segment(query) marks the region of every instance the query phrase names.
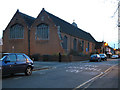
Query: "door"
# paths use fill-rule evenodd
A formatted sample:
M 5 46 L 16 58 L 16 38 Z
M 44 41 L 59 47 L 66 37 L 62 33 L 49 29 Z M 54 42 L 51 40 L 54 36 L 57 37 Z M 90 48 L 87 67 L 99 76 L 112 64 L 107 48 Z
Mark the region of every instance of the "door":
M 9 56 L 8 54 L 3 62 L 3 74 L 6 74 L 15 73 L 15 69 L 16 61 L 16 55 L 14 54 L 9 54 Z
M 25 56 L 21 54 L 17 54 L 17 60 L 16 65 L 17 63 L 16 67 L 18 72 L 25 72 L 26 66 L 27 68 L 26 57 Z

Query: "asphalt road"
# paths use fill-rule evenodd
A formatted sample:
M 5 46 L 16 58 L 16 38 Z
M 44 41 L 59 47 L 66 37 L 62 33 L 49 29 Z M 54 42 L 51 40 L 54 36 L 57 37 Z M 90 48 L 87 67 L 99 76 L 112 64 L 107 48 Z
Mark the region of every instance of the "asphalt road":
M 34 71 L 32 75 L 30 76 L 25 76 L 25 75 L 21 73 L 22 74 L 17 74 L 11 77 L 11 76 L 4 77 L 2 81 L 2 88 L 69 88 L 73 89 L 84 88 L 118 88 L 118 67 L 117 67 L 119 59 L 108 59 L 108 61 L 96 62 L 82 61 L 84 62 L 73 62 L 67 63 L 63 62 L 59 64 L 55 65 L 50 69 L 46 70 L 42 70 Z

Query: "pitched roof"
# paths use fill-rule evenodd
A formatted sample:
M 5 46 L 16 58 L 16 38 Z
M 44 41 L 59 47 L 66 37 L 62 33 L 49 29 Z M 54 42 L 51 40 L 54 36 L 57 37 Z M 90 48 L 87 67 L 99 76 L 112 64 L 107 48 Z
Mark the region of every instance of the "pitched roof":
M 30 27 L 32 25 L 36 18 L 30 16 L 23 13 L 19 12 L 22 17 L 25 21 L 28 26 Z
M 65 21 L 56 16 L 55 16 L 52 14 L 48 12 L 43 9 L 50 17 L 57 26 L 60 26 L 60 31 L 67 34 L 71 35 L 75 37 L 81 38 L 92 42 L 96 42 L 97 41 L 93 38 L 91 34 L 80 29 Z
M 103 47 L 104 42 L 96 42 L 96 44 L 95 48 L 97 49 L 101 49 L 102 45 Z

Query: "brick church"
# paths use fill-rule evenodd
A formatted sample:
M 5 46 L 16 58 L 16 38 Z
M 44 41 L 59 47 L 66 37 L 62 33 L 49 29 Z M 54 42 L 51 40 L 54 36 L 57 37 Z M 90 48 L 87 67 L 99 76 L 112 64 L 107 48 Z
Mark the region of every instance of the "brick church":
M 6 28 L 3 32 L 3 52 L 12 53 L 24 53 L 28 55 L 38 54 L 43 55 L 51 55 L 59 53 L 64 54 L 69 54 L 71 50 L 77 51 L 77 52 L 85 54 L 88 54 L 95 51 L 95 46 L 96 40 L 92 37 L 90 33 L 84 31 L 78 28 L 76 23 L 74 22 L 71 24 L 48 12 L 43 8 L 39 15 L 35 18 L 20 12 L 18 9 L 9 23 Z

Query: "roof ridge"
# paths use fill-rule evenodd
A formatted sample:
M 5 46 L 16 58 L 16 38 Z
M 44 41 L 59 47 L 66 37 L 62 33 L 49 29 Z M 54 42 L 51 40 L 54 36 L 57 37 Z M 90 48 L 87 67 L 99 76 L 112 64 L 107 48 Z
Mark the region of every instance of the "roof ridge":
M 28 26 L 30 27 L 32 25 L 36 18 L 33 17 L 23 13 L 18 11 L 22 17 L 25 21 Z
M 37 19 L 35 17 L 28 15 L 19 11 L 19 13 L 32 18 Z
M 77 37 L 84 39 L 89 41 L 96 42 L 96 41 L 92 36 L 91 34 L 79 28 L 74 26 L 68 22 L 50 13 L 45 10 L 44 10 L 50 17 L 57 26 L 60 26 L 60 31 L 67 34 Z
M 79 28 L 74 26 L 70 23 L 58 17 L 53 14 L 50 13 L 44 9 L 44 11 L 53 16 L 59 19 L 60 20 L 61 20 L 66 23 L 70 25 L 75 28 L 87 33 L 90 33 L 88 32 L 87 32 Z

